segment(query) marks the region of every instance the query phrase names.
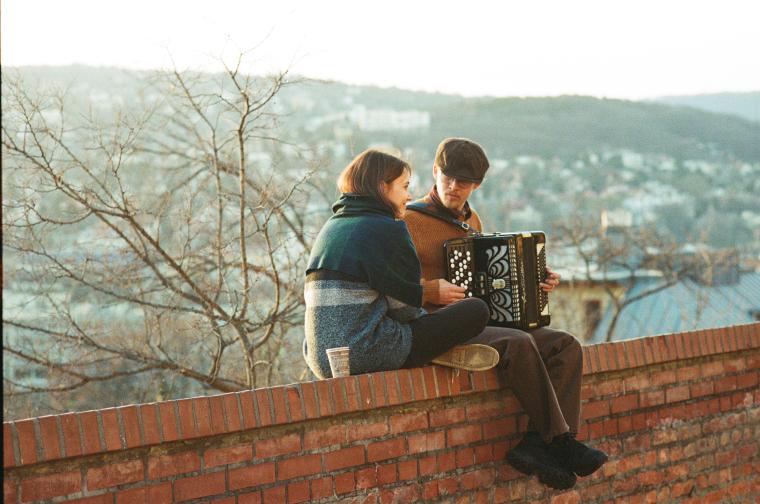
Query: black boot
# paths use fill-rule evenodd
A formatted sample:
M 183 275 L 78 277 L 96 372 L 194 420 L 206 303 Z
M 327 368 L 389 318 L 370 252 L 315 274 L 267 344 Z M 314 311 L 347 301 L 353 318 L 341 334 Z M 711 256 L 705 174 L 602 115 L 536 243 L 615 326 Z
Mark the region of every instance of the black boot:
M 580 476 L 588 476 L 597 470 L 608 460 L 608 456 L 604 452 L 589 447 L 583 443 L 576 440 L 572 434 L 567 433 L 555 437 L 549 445 L 549 451 L 555 459 L 559 461 L 566 469 L 571 471 Z
M 507 453 L 506 459 L 509 464 L 517 470 L 528 475 L 536 474 L 542 483 L 554 489 L 565 490 L 573 487 L 576 482 L 576 475 L 560 465 L 549 452 L 549 448 L 537 432 L 527 432 L 519 444 Z

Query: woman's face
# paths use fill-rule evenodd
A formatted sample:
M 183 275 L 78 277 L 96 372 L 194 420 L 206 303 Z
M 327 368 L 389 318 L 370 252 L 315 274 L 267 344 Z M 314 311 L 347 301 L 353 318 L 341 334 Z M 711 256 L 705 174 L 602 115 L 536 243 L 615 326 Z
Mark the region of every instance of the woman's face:
M 389 183 L 383 182 L 383 188 L 387 199 L 391 202 L 395 209 L 398 218 L 403 218 L 405 211 L 405 206 L 407 202 L 411 201 L 411 197 L 408 190 L 410 178 L 410 173 L 408 170 L 404 170 L 401 175 Z

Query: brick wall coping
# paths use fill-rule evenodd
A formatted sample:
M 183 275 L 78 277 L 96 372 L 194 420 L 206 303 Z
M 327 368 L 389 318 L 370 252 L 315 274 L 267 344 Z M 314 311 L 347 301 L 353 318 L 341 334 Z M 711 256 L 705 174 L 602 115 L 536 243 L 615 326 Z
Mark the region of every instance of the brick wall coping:
M 121 451 L 178 441 L 210 437 L 252 429 L 281 425 L 427 400 L 497 390 L 503 387 L 495 370 L 484 372 L 460 372 L 439 366 L 427 366 L 422 368 L 383 372 L 215 395 L 32 418 L 3 423 L 3 468 L 10 468 L 33 465 L 71 457 Z M 620 371 L 651 365 L 760 348 L 760 322 L 742 325 L 646 337 L 630 340 L 584 346 L 584 375 Z

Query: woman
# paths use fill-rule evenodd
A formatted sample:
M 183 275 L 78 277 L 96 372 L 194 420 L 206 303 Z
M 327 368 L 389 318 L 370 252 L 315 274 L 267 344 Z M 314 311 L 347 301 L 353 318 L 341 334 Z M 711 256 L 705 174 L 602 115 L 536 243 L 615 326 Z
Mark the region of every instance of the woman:
M 408 190 L 411 168 L 407 163 L 389 154 L 374 150 L 365 150 L 343 170 L 337 182 L 342 195 L 332 208 L 334 213 L 321 230 L 314 244 L 306 273 L 305 294 L 306 305 L 304 355 L 311 369 L 318 378 L 331 377 L 326 349 L 345 346 L 350 347 L 350 373 L 356 374 L 424 365 L 437 357 L 437 363 L 470 369 L 488 369 L 498 363 L 498 352 L 484 345 L 467 345 L 441 356 L 458 344 L 480 334 L 488 319 L 488 306 L 475 297 L 460 301 L 429 315 L 421 308 L 422 292 L 419 261 L 402 217 L 410 197 Z

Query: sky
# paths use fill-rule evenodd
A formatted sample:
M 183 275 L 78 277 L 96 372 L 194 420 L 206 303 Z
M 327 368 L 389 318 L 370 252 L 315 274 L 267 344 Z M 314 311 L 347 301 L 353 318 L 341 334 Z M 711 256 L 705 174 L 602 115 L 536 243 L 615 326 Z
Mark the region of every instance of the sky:
M 83 64 L 137 69 L 176 68 L 218 71 L 237 62 L 237 54 L 244 53 L 241 68 L 248 73 L 264 73 L 288 69 L 293 74 L 352 83 L 476 96 L 550 96 L 574 94 L 633 99 L 718 92 L 760 90 L 760 2 L 753 0 L 628 0 L 410 1 L 386 0 L 382 2 L 324 0 L 316 1 L 287 0 L 267 1 L 131 0 L 127 2 L 104 0 L 3 0 L 1 7 L 1 63 L 6 66 Z

